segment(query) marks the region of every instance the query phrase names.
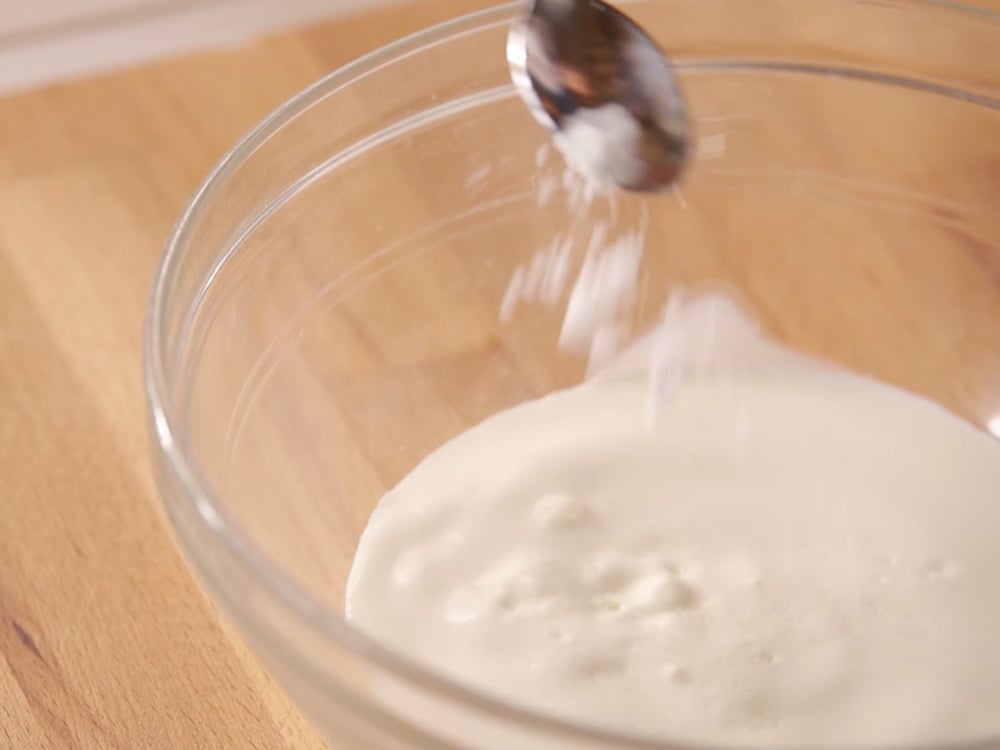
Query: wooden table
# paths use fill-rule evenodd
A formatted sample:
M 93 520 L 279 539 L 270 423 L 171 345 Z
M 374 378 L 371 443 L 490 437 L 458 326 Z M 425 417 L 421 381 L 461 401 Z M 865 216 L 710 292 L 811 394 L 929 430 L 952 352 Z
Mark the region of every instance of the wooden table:
M 159 507 L 148 464 L 140 364 L 141 328 L 149 282 L 170 226 L 207 170 L 254 122 L 306 84 L 361 53 L 429 23 L 488 4 L 482 0 L 432 0 L 269 38 L 241 49 L 196 56 L 0 100 L 0 510 L 0 748 L 7 750 L 234 750 L 324 747 L 257 665 L 197 587 L 175 547 Z
M 279 36 L 239 49 L 182 59 L 0 100 L 0 750 L 163 750 L 319 748 L 323 747 L 206 599 L 183 564 L 163 519 L 149 470 L 140 373 L 141 328 L 149 282 L 171 224 L 209 167 L 247 128 L 289 95 L 351 57 L 431 22 L 486 4 L 489 0 L 411 0 L 402 7 Z M 1000 313 L 996 250 L 971 245 L 953 265 L 929 250 L 902 272 L 874 268 L 872 278 L 953 279 L 951 295 L 983 310 L 965 336 L 978 350 L 994 341 Z M 973 399 L 992 391 L 985 381 L 964 385 L 954 404 L 977 419 L 992 405 Z M 955 191 L 978 189 L 996 176 L 996 161 L 956 181 Z M 928 353 L 905 339 L 888 363 L 906 368 Z M 788 336 L 807 341 L 823 324 L 802 318 Z M 765 298 L 773 291 L 764 275 L 749 279 Z M 922 301 L 906 292 L 916 318 Z M 940 357 L 951 356 L 952 344 L 942 340 Z M 871 296 L 888 291 L 871 286 Z

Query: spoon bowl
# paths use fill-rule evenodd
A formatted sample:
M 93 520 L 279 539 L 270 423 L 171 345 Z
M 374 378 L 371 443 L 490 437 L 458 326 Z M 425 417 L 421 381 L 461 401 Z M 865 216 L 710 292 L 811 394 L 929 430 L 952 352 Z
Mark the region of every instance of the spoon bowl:
M 530 12 L 511 27 L 507 44 L 507 57 L 514 85 L 536 119 L 552 131 L 555 142 L 571 166 L 597 183 L 638 192 L 657 192 L 671 186 L 679 177 L 689 154 L 689 131 L 684 100 L 672 64 L 657 43 L 633 20 L 601 0 L 535 0 Z

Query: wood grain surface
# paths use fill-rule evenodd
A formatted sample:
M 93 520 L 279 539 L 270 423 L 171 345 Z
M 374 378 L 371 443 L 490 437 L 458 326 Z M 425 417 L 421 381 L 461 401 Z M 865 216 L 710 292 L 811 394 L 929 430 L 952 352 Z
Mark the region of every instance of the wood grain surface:
M 149 282 L 171 225 L 208 169 L 252 124 L 297 90 L 349 59 L 422 26 L 489 3 L 479 0 L 426 1 L 267 39 L 240 49 L 196 56 L 0 100 L 0 749 L 11 750 L 311 749 L 324 747 L 216 614 L 182 562 L 161 514 L 148 465 L 140 363 L 141 328 Z
M 238 49 L 191 57 L 0 100 L 0 750 L 316 749 L 325 747 L 280 693 L 196 585 L 172 542 L 149 471 L 140 365 L 141 329 L 149 283 L 170 227 L 206 171 L 253 123 L 299 89 L 343 62 L 418 27 L 490 3 L 486 0 L 426 0 L 275 37 Z M 778 251 L 783 204 L 755 201 L 736 173 L 718 172 L 742 198 L 728 203 L 728 215 L 678 219 L 689 240 L 714 248 L 698 258 L 666 253 L 658 260 L 679 277 L 737 275 L 766 313 L 768 300 L 791 300 L 802 313 L 768 327 L 807 348 L 820 341 L 825 352 L 852 365 L 865 330 L 875 341 L 915 321 L 914 333 L 861 363 L 872 372 L 939 398 L 981 425 L 1000 412 L 1000 350 L 995 339 L 1000 321 L 1000 256 L 995 213 L 980 225 L 990 236 L 952 239 L 962 252 L 938 253 L 933 245 L 949 232 L 946 215 L 938 236 L 925 238 L 917 227 L 853 235 L 836 223 L 814 229 L 817 256 Z M 909 150 L 934 149 L 926 169 L 913 171 L 913 187 L 943 184 L 956 202 L 992 194 L 1000 202 L 1000 156 L 995 119 L 965 126 L 947 118 L 925 118 L 900 107 L 882 132 L 866 133 L 879 148 L 866 163 L 889 174 Z M 844 146 L 827 154 L 831 171 L 857 156 L 847 145 L 851 127 L 866 128 L 864 97 L 837 90 L 815 101 L 845 114 L 840 123 L 799 123 L 801 128 L 763 136 L 808 155 L 814 137 Z M 706 122 L 727 112 L 741 94 L 708 80 L 695 92 Z M 731 227 L 758 226 L 739 261 L 729 254 Z M 692 183 L 692 205 L 716 188 L 711 171 Z M 838 292 L 824 308 L 809 293 L 829 281 Z M 876 253 L 882 241 L 906 243 L 907 256 Z M 845 256 L 866 271 L 862 277 L 847 274 L 839 264 Z M 419 168 L 400 159 L 391 166 L 397 176 Z M 959 343 L 936 333 L 935 319 L 945 331 L 962 330 Z M 845 318 L 854 322 L 852 338 L 836 338 Z M 952 380 L 942 373 L 960 372 L 974 358 L 966 380 Z M 840 184 L 817 182 L 806 189 L 838 191 Z M 483 327 L 493 326 L 493 307 L 483 314 Z M 892 319 L 871 317 L 883 308 L 895 311 Z M 405 467 L 386 468 L 389 482 Z

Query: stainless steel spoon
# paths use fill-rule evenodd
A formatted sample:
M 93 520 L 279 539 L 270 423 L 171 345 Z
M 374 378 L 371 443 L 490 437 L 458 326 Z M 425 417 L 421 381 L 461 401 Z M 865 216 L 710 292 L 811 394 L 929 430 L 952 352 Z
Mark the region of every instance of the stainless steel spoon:
M 600 181 L 631 191 L 654 192 L 670 187 L 679 176 L 690 151 L 685 103 L 672 65 L 660 47 L 631 19 L 601 0 L 533 0 L 530 12 L 512 27 L 507 41 L 507 57 L 515 86 L 538 121 L 553 131 L 556 142 L 570 163 Z

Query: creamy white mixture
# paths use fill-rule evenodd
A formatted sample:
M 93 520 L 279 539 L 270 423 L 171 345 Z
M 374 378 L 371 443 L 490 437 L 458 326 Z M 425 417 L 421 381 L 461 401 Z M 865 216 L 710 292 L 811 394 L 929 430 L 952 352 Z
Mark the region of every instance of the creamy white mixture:
M 1000 443 L 926 400 L 791 354 L 762 340 L 725 302 L 708 299 L 672 310 L 663 329 L 590 382 L 494 416 L 434 452 L 383 499 L 363 536 L 348 585 L 348 619 L 389 647 L 486 693 L 576 721 L 627 732 L 706 742 L 793 746 L 844 743 L 929 743 L 976 738 L 1000 729 Z

